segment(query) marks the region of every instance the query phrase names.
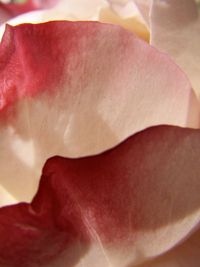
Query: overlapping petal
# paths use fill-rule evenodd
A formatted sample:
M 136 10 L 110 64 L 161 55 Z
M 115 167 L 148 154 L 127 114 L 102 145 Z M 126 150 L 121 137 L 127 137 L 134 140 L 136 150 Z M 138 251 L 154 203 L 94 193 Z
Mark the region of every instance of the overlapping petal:
M 152 1 L 150 0 L 132 0 L 136 6 L 137 6 L 139 11 L 143 18 L 145 22 L 147 27 L 150 28 L 150 12 Z
M 28 0 L 23 2 L 17 2 L 19 1 L 8 3 L 1 3 L 0 1 L 0 24 L 5 22 L 14 17 L 21 14 L 32 11 L 32 10 L 43 9 L 49 8 L 54 6 L 58 1 L 58 0 Z
M 130 135 L 152 125 L 165 124 L 195 127 L 199 127 L 199 105 L 191 89 L 190 84 L 185 76 L 175 64 L 165 55 L 160 53 L 132 34 L 117 26 L 103 24 L 95 22 L 52 22 L 47 24 L 33 25 L 23 25 L 15 27 L 8 26 L 0 48 L 1 66 L 0 86 L 1 90 L 0 101 L 1 114 L 0 119 L 0 154 L 1 184 L 19 200 L 30 200 L 36 191 L 42 167 L 46 159 L 54 155 L 71 156 L 76 157 L 100 152 L 117 144 Z M 18 183 L 17 188 L 14 180 Z
M 10 13 L 5 8 L 1 6 L 1 3 L 0 6 L 0 24 L 1 24 L 10 19 L 11 17 Z
M 192 267 L 196 267 L 199 265 L 200 261 L 200 232 L 199 230 L 194 233 L 193 233 L 191 237 L 187 239 L 181 244 L 163 255 L 147 263 L 136 266 L 139 267 L 180 267 L 178 266 L 184 267 L 188 267 L 188 266 Z
M 199 105 L 184 74 L 164 55 L 117 27 L 92 23 L 66 23 L 62 22 L 36 26 L 25 25 L 16 28 L 8 27 L 0 49 L 0 70 L 3 74 L 0 81 L 0 130 L 1 183 L 0 192 L 0 205 L 10 204 L 22 200 L 30 200 L 36 191 L 43 164 L 48 157 L 55 155 L 77 157 L 100 152 L 117 144 L 129 135 L 152 125 L 167 124 L 195 127 L 199 127 Z M 143 267 L 170 267 L 187 266 L 196 267 L 199 261 L 199 235 L 198 230 L 189 240 L 188 235 L 198 227 L 200 215 L 199 184 L 199 131 L 159 127 L 138 134 L 116 148 L 98 156 L 74 160 L 56 157 L 48 161 L 44 169 L 39 191 L 31 204 L 20 204 L 0 209 L 0 267 L 23 267 L 41 266 L 52 267 L 75 266 L 100 267 L 104 266 L 131 267 L 141 263 Z M 196 46 L 199 38 L 188 40 L 187 35 L 191 29 L 195 34 L 199 31 L 197 11 L 193 1 L 162 1 L 154 0 L 151 12 L 152 43 L 163 51 L 170 53 L 191 79 L 194 89 L 198 88 L 198 58 Z M 52 19 L 85 19 L 90 18 L 120 24 L 148 41 L 148 36 L 139 19 L 129 16 L 127 7 L 131 5 L 131 1 L 109 1 L 110 7 L 102 5 L 103 1 L 90 2 L 86 0 L 77 8 L 73 1 L 64 2 L 55 9 L 31 13 L 17 18 L 13 23 L 29 21 L 32 17 L 36 22 Z M 150 7 L 149 1 L 133 1 L 136 3 L 148 27 Z M 179 37 L 186 41 L 178 52 Z M 185 238 L 184 244 L 173 247 Z M 8 238 L 7 232 L 13 233 L 12 238 Z M 197 54 L 197 61 L 192 60 Z M 166 35 L 159 34 L 164 30 Z M 14 178 L 19 184 L 13 183 Z M 159 256 L 154 260 L 150 258 Z
M 136 5 L 134 5 L 133 1 L 122 1 L 110 0 L 108 6 L 101 9 L 99 13 L 98 20 L 102 22 L 110 23 L 114 24 L 119 25 L 128 30 L 133 32 L 143 39 L 147 41 L 149 41 L 149 31 Z
M 110 266 L 121 267 L 134 266 L 169 249 L 188 235 L 198 224 L 200 220 L 200 168 L 200 134 L 199 130 L 183 129 L 172 127 L 163 126 L 149 129 L 134 136 L 115 148 L 99 155 L 78 159 L 71 159 L 56 157 L 49 160 L 45 165 L 38 192 L 31 204 L 20 204 L 0 209 L 0 266 L 12 267 L 53 266 L 59 267 L 68 266 L 82 266 L 93 267 Z M 13 233 L 9 238 L 8 233 Z
M 120 25 L 125 28 L 135 33 L 145 40 L 149 41 L 149 32 L 146 27 L 142 18 L 136 7 L 132 1 L 124 1 L 124 3 L 120 3 L 120 1 L 113 0 L 108 1 L 104 0 L 96 0 L 92 1 L 88 0 L 59 0 L 56 5 L 49 9 L 44 9 L 39 11 L 29 12 L 8 21 L 9 25 L 17 25 L 23 23 L 38 23 L 50 21 L 55 20 L 69 20 L 74 21 L 79 20 L 92 20 L 115 24 Z M 5 29 L 4 23 L 0 28 L 0 39 Z

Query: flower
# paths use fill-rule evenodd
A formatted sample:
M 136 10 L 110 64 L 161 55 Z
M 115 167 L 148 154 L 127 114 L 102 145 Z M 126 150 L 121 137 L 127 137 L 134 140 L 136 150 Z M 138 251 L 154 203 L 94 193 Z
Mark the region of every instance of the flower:
M 71 22 L 62 21 L 36 25 L 25 24 L 17 27 L 7 26 L 0 48 L 0 116 L 1 138 L 0 163 L 2 192 L 9 191 L 13 196 L 7 195 L 2 204 L 21 202 L 15 205 L 0 208 L 0 266 L 12 267 L 51 266 L 61 267 L 66 266 L 116 266 L 177 266 L 182 261 L 183 266 L 197 266 L 199 260 L 199 231 L 190 237 L 191 233 L 198 227 L 200 214 L 199 179 L 199 130 L 181 128 L 169 126 L 159 126 L 143 130 L 148 127 L 163 124 L 195 128 L 199 128 L 199 103 L 185 74 L 171 59 L 134 35 L 117 26 L 92 22 Z M 37 12 L 41 15 L 50 14 L 52 10 Z M 44 166 L 38 192 L 37 188 L 43 164 Z M 118 5 L 113 2 L 112 9 L 118 12 Z M 140 5 L 140 9 L 145 16 L 144 5 Z M 29 201 L 33 198 L 30 205 L 21 201 Z M 184 238 L 188 238 L 186 242 L 180 245 Z

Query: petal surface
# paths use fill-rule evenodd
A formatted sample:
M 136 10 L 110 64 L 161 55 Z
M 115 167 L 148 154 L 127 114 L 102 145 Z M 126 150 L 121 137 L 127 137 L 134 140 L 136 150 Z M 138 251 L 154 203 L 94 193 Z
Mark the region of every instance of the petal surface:
M 187 74 L 198 97 L 200 96 L 200 80 L 199 76 L 200 68 L 200 53 L 199 49 L 200 37 L 200 18 L 197 7 L 195 1 L 179 0 L 165 0 L 167 1 L 154 0 L 151 11 L 151 44 L 158 48 L 160 50 L 168 53 L 185 72 Z
M 144 40 L 149 41 L 149 31 L 145 24 L 145 20 L 144 20 L 142 15 L 134 1 L 130 0 L 108 0 L 107 2 L 109 3 L 108 7 L 104 8 L 103 7 L 100 11 L 99 17 L 99 21 L 120 25 L 126 29 L 135 33 Z
M 36 191 L 42 167 L 47 158 L 56 155 L 76 157 L 98 153 L 115 145 L 134 133 L 153 125 L 166 124 L 195 127 L 199 127 L 199 105 L 184 74 L 179 69 L 166 55 L 160 53 L 132 34 L 117 26 L 102 24 L 95 22 L 52 22 L 47 24 L 33 25 L 23 25 L 16 27 L 8 26 L 0 48 L 0 75 L 0 165 L 1 173 L 0 177 L 1 185 L 19 200 L 30 200 Z
M 3 4 L 2 2 L 0 5 L 1 8 L 3 8 L 9 12 L 12 17 L 13 15 L 13 17 L 23 13 L 38 9 L 45 8 L 49 8 L 55 5 L 59 0 L 25 0 L 25 1 L 13 3 L 14 2 Z
M 9 193 L 4 189 L 6 188 L 3 188 L 0 184 L 0 206 L 8 205 L 16 203 L 17 200 Z
M 151 5 L 152 1 L 150 0 L 133 0 L 133 1 L 138 8 L 148 28 L 149 28 L 150 24 L 149 18 L 150 14 Z
M 92 1 L 88 0 L 67 0 L 61 0 L 57 1 L 57 5 L 53 6 L 53 8 L 37 11 L 27 13 L 16 17 L 6 22 L 12 25 L 17 25 L 23 23 L 38 23 L 50 21 L 55 20 L 68 20 L 72 21 L 83 20 L 92 20 L 115 24 L 120 25 L 126 29 L 132 31 L 145 40 L 149 42 L 149 31 L 146 26 L 144 22 L 140 13 L 132 1 L 127 1 L 122 3 L 118 1 L 114 0 L 113 1 L 99 0 Z M 0 27 L 0 39 L 5 31 L 5 24 Z M 43 6 L 40 6 L 41 9 Z M 39 8 L 37 5 L 37 9 Z
M 137 265 L 137 267 L 186 267 L 190 266 L 191 267 L 195 267 L 199 266 L 200 262 L 200 232 L 199 230 L 194 233 L 182 243 L 167 253 L 159 257 L 154 260 L 148 262 L 141 265 Z
M 20 204 L 0 209 L 0 267 L 11 267 L 53 266 L 60 267 L 67 266 L 108 267 L 112 266 L 119 267 L 135 266 L 163 253 L 188 236 L 199 223 L 200 219 L 200 168 L 200 131 L 173 127 L 161 126 L 146 130 L 130 138 L 113 149 L 99 155 L 78 159 L 71 159 L 55 157 L 47 161 L 44 167 L 39 189 L 31 204 Z
M 0 2 L 0 24 L 1 24 L 8 20 L 12 17 L 10 13 L 6 8 L 5 10 L 4 4 L 3 6 Z

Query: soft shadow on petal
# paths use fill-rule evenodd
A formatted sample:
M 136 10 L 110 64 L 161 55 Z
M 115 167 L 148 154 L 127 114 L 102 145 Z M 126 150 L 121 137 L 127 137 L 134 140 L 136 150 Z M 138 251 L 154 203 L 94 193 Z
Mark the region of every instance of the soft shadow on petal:
M 99 155 L 75 159 L 56 157 L 49 159 L 44 167 L 39 189 L 31 204 L 22 204 L 6 207 L 0 209 L 0 266 L 5 267 L 59 266 L 94 267 L 110 266 L 121 267 L 134 266 L 145 261 L 164 253 L 189 235 L 194 228 L 199 224 L 200 218 L 200 167 L 200 131 L 173 127 L 161 126 L 148 129 L 131 137 L 116 147 Z
M 187 79 L 178 67 L 165 55 L 160 53 L 132 34 L 117 26 L 109 25 L 93 22 L 53 22 L 39 25 L 23 25 L 16 27 L 9 26 L 0 47 L 0 94 L 1 111 L 0 116 L 0 155 L 1 183 L 7 191 L 15 195 L 17 199 L 29 201 L 35 193 L 42 167 L 47 158 L 54 155 L 77 157 L 101 152 L 117 144 L 132 134 L 153 125 L 166 124 L 194 127 L 199 127 L 199 105 L 193 94 Z M 9 169 L 7 165 L 9 161 Z
M 200 263 L 200 230 L 198 230 L 194 233 L 182 243 L 168 252 L 152 261 L 148 261 L 148 262 L 141 265 L 136 266 L 139 267 L 189 267 L 198 267 Z M 136 265 L 133 265 L 129 267 L 132 267 Z
M 175 61 L 185 72 L 187 74 L 198 97 L 200 96 L 200 80 L 199 76 L 200 70 L 200 53 L 199 49 L 200 37 L 200 19 L 195 1 L 179 0 L 170 0 L 166 1 L 154 0 L 152 6 L 150 18 L 151 22 L 151 44 L 158 48 L 158 49 L 167 53 L 172 57 Z
M 118 13 L 114 12 L 110 7 L 102 9 L 101 8 L 99 15 L 99 21 L 106 23 L 110 23 L 114 24 L 119 25 L 128 30 L 131 31 L 140 37 L 148 42 L 149 42 L 150 36 L 149 37 L 149 32 L 143 21 L 141 19 L 139 15 L 137 14 L 134 16 L 129 17 L 125 18 L 121 17 Z
M 134 4 L 135 3 L 139 10 L 143 18 L 146 23 L 146 25 L 149 29 L 150 23 L 149 19 L 151 4 L 151 0 L 133 0 Z

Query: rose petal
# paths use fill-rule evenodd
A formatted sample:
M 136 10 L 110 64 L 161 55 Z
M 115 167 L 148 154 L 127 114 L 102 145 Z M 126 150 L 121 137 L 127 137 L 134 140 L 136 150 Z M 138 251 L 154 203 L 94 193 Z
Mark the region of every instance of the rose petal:
M 101 9 L 99 15 L 99 21 L 106 23 L 110 23 L 114 24 L 119 25 L 128 30 L 131 31 L 136 34 L 140 37 L 148 42 L 149 42 L 150 36 L 149 37 L 149 32 L 146 27 L 144 23 L 141 19 L 141 17 L 137 14 L 136 14 L 133 16 L 126 18 L 123 17 L 117 13 L 116 13 L 109 7 L 107 8 Z
M 96 156 L 79 159 L 70 159 L 55 157 L 49 160 L 45 165 L 38 192 L 31 204 L 22 204 L 0 209 L 0 266 L 12 267 L 53 266 L 59 267 L 68 266 L 106 267 L 111 266 L 119 267 L 132 266 L 166 251 L 188 235 L 200 221 L 200 156 L 200 131 L 163 126 L 149 129 L 132 137 L 112 150 Z
M 19 15 L 24 14 L 25 12 L 25 18 L 27 18 L 27 14 L 26 13 L 31 11 L 40 9 L 44 9 L 46 10 L 42 12 L 49 12 L 47 11 L 49 8 L 53 8 L 59 0 L 44 0 L 46 1 L 40 0 L 29 0 L 22 3 L 14 3 L 4 4 L 0 3 L 0 24 L 2 24 L 7 22 L 10 20 L 17 23 L 18 19 L 20 21 Z M 1 38 L 5 28 L 5 25 L 1 25 L 0 30 L 0 40 Z M 36 18 L 34 19 L 37 19 L 37 13 L 34 14 L 36 14 Z M 17 19 L 16 17 L 17 15 Z
M 9 193 L 0 185 L 0 206 L 2 206 L 16 203 L 16 199 Z
M 149 33 L 140 14 L 135 6 L 132 1 L 128 1 L 126 5 L 116 2 L 116 0 L 109 1 L 101 0 L 97 0 L 93 1 L 89 0 L 67 0 L 60 0 L 57 5 L 53 8 L 46 10 L 30 12 L 26 14 L 17 17 L 7 22 L 11 25 L 16 25 L 29 22 L 33 23 L 37 23 L 46 22 L 52 20 L 92 20 L 115 24 L 120 25 L 126 29 L 134 32 L 144 39 L 149 41 Z M 5 30 L 5 25 L 0 26 L 0 40 Z
M 149 29 L 150 22 L 149 19 L 151 4 L 152 1 L 150 0 L 133 0 L 133 1 L 138 8 L 146 24 L 146 27 L 147 25 Z
M 137 16 L 138 14 L 138 10 L 132 0 L 108 0 L 108 2 L 110 6 L 113 10 L 114 11 L 119 15 L 124 18 L 128 18 L 130 17 Z
M 49 21 L 60 20 L 98 20 L 99 14 L 99 10 L 108 6 L 107 2 L 106 2 L 102 0 L 75 0 L 77 1 L 71 0 L 59 0 L 61 1 L 57 1 L 57 5 L 54 7 L 46 10 L 42 10 L 30 12 L 24 14 L 16 17 L 8 22 L 11 25 L 16 25 L 24 23 L 40 23 Z M 5 25 L 1 25 L 0 30 L 0 41 L 5 30 Z
M 19 200 L 30 200 L 36 191 L 41 169 L 47 158 L 54 155 L 71 156 L 76 157 L 100 152 L 117 144 L 130 135 L 152 125 L 167 124 L 195 127 L 199 127 L 199 105 L 192 92 L 188 81 L 185 76 L 167 56 L 160 53 L 132 34 L 117 26 L 88 22 L 52 22 L 47 24 L 33 25 L 23 25 L 16 27 L 8 26 L 0 48 L 0 68 L 1 72 L 0 81 L 0 153 L 1 185 Z
M 38 9 L 45 8 L 49 8 L 55 5 L 59 0 L 25 0 L 24 3 L 15 3 L 1 4 L 2 8 L 3 7 L 10 12 L 11 15 L 12 13 L 12 16 L 16 16 L 23 13 Z
M 199 265 L 200 261 L 200 230 L 198 230 L 189 238 L 182 244 L 160 257 L 150 262 L 140 265 L 136 266 L 139 267 L 189 267 L 196 267 Z
M 11 18 L 11 14 L 3 7 L 5 6 L 0 3 L 0 24 L 3 23 Z
M 31 0 L 29 0 L 22 3 L 12 3 L 4 4 L 4 8 L 8 10 L 12 16 L 15 16 L 20 14 L 23 13 L 33 10 L 37 8 L 37 5 L 35 5 L 35 1 Z
M 167 52 L 187 74 L 197 95 L 200 96 L 200 53 L 199 49 L 200 37 L 200 18 L 198 14 L 197 7 L 194 0 L 168 0 L 166 1 L 154 0 L 151 11 L 151 43 L 155 46 L 162 51 Z

